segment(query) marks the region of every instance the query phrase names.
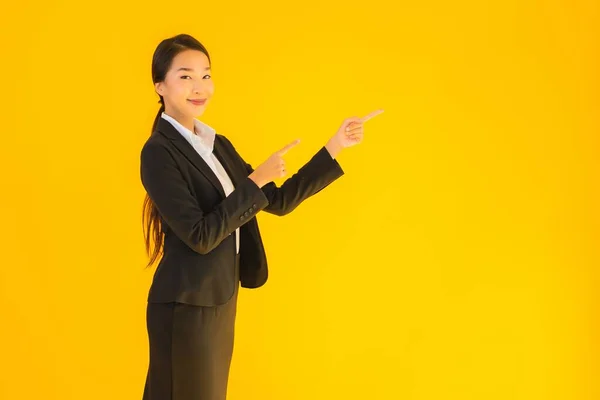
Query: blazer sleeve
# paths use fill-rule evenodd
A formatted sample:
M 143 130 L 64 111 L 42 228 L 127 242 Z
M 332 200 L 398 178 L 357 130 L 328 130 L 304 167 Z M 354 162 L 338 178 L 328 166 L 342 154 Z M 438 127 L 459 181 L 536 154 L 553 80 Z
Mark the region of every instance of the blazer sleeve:
M 150 198 L 167 224 L 179 238 L 192 249 L 201 254 L 207 254 L 221 243 L 226 237 L 251 219 L 259 211 L 268 205 L 268 199 L 262 190 L 249 178 L 237 185 L 232 193 L 224 199 L 210 212 L 203 212 L 194 196 L 190 191 L 186 182 L 173 157 L 166 148 L 159 143 L 153 142 L 147 142 L 141 152 L 141 181 Z
M 291 212 L 300 205 L 303 201 L 319 192 L 340 177 L 344 175 L 344 172 L 337 160 L 335 160 L 324 146 L 293 175 L 283 182 L 280 188 L 274 182 L 270 182 L 261 188 L 269 204 L 262 210 L 275 215 L 282 216 Z M 228 139 L 224 137 L 225 139 L 246 167 L 248 174 L 250 174 L 254 171 L 253 167 L 242 158 Z

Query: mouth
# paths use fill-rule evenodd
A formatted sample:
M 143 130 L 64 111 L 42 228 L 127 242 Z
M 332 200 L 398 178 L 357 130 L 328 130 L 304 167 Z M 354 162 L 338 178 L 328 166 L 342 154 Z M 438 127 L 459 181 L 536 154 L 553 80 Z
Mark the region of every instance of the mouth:
M 197 106 L 200 106 L 205 104 L 206 103 L 206 99 L 188 99 L 188 101 Z

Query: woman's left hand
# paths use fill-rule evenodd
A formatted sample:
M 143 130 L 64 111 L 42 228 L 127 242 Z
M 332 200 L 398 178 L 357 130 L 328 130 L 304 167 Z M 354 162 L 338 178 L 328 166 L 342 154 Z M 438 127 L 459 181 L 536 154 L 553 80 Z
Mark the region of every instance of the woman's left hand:
M 353 146 L 362 142 L 364 135 L 364 131 L 363 124 L 370 119 L 384 111 L 382 110 L 377 110 L 362 118 L 356 117 L 351 117 L 343 121 L 342 124 L 336 133 L 330 140 L 326 146 L 334 158 L 342 149 Z

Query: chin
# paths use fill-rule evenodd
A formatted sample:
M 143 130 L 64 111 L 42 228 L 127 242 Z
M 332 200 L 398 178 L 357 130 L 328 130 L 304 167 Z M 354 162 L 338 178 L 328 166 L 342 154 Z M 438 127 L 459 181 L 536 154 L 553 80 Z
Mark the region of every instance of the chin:
M 196 116 L 202 115 L 205 112 L 206 108 L 206 104 L 202 106 L 197 106 L 191 105 L 191 114 L 195 115 Z
M 193 112 L 194 118 L 196 118 L 202 116 L 205 110 L 204 109 L 204 108 L 200 110 L 195 110 L 195 112 Z

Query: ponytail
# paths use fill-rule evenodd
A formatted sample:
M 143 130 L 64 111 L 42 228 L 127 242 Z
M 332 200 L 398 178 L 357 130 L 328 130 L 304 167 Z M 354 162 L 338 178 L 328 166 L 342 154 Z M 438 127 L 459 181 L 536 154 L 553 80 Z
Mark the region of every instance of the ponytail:
M 154 264 L 163 251 L 164 241 L 164 233 L 163 233 L 158 210 L 156 206 L 152 201 L 147 192 L 143 204 L 142 222 L 145 241 L 145 245 L 146 251 L 150 259 L 146 267 L 149 267 Z M 151 134 L 156 130 L 157 125 L 162 113 L 165 109 L 164 101 L 161 95 L 159 102 L 161 106 L 157 114 L 153 123 Z
M 159 102 L 161 105 L 161 106 L 154 120 L 152 127 L 151 133 L 155 131 L 159 120 L 161 118 L 161 114 L 165 111 L 165 109 L 164 101 L 161 95 L 160 98 Z

